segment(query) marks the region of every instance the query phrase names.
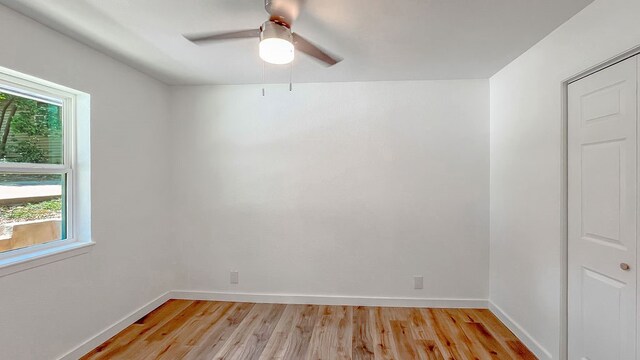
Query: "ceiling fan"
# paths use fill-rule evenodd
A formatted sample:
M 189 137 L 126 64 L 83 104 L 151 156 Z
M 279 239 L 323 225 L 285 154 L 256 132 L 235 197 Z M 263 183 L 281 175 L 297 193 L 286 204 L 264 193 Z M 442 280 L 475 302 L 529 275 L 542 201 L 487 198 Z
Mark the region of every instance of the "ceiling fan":
M 251 29 L 220 33 L 211 33 L 184 35 L 185 38 L 196 44 L 201 44 L 216 41 L 249 38 L 259 38 L 259 56 L 263 61 L 273 64 L 287 64 L 293 61 L 296 49 L 318 60 L 327 66 L 334 65 L 343 60 L 323 50 L 298 34 L 291 31 L 292 24 L 299 15 L 302 0 L 265 0 L 265 8 L 271 17 L 257 29 Z

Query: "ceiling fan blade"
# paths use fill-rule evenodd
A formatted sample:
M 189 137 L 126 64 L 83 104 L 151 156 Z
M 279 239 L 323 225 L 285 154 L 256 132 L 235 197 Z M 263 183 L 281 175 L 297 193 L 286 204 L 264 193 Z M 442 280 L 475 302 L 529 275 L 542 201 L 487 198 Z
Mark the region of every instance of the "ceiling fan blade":
M 213 41 L 226 40 L 248 38 L 258 38 L 260 34 L 260 29 L 252 29 L 248 30 L 220 33 L 203 33 L 199 34 L 183 35 L 186 39 L 196 44 Z
M 315 45 L 296 33 L 292 33 L 295 49 L 315 58 L 329 66 L 334 65 L 343 60 L 342 58 L 329 54 Z

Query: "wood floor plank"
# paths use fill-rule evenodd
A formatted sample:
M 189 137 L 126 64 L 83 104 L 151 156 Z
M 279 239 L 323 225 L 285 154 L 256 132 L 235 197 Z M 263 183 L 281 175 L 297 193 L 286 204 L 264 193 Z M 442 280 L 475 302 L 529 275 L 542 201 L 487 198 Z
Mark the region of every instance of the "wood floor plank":
M 352 359 L 351 328 L 352 324 L 351 307 L 341 306 L 320 306 L 320 319 L 314 329 L 310 342 L 307 359 L 312 360 L 339 359 Z
M 321 360 L 358 360 L 413 359 L 436 360 L 470 360 L 517 359 L 532 360 L 537 358 L 490 311 L 483 309 L 435 309 L 263 304 L 170 300 L 87 354 L 81 359 L 194 360 L 297 360 L 302 359 Z
M 292 331 L 294 325 L 294 321 L 300 310 L 301 312 L 301 307 L 294 305 L 288 305 L 284 311 L 275 328 L 273 333 L 259 359 L 264 360 L 283 359 L 283 350 L 285 349 L 285 345 Z
M 319 307 L 314 305 L 288 305 L 276 327 L 272 336 L 260 357 L 261 360 L 299 359 L 306 357 L 309 342 L 315 325 Z
M 443 311 L 449 319 L 452 324 L 453 324 L 463 332 L 468 340 L 467 345 L 475 357 L 480 360 L 489 360 L 493 359 L 495 354 L 490 351 L 494 350 L 486 348 L 476 332 L 474 331 L 474 327 L 468 324 L 477 324 L 471 321 L 474 318 L 469 316 L 461 309 L 443 309 Z
M 273 304 L 268 312 L 265 313 L 259 325 L 248 338 L 242 346 L 243 350 L 235 359 L 258 359 L 262 353 L 286 307 L 286 305 Z M 234 360 L 234 356 L 229 358 Z
M 127 359 L 139 349 L 144 348 L 144 340 L 149 333 L 162 326 L 194 302 L 186 300 L 169 300 L 164 304 L 151 312 L 92 351 L 84 356 L 81 360 Z
M 255 304 L 245 303 L 237 303 L 230 309 L 224 319 L 210 328 L 203 337 L 205 339 L 199 345 L 186 354 L 185 359 L 190 360 L 211 360 L 218 351 L 222 347 L 251 310 Z
M 352 359 L 352 352 L 353 346 L 352 342 L 353 312 L 353 307 L 347 306 L 341 306 L 339 310 L 340 315 L 338 323 L 337 338 L 338 342 L 337 349 L 337 359 Z
M 408 318 L 412 336 L 414 337 L 416 345 L 416 350 L 418 354 L 418 358 L 431 360 L 434 359 L 443 359 L 443 356 L 437 342 L 437 336 L 433 328 L 429 325 L 420 309 L 412 308 L 408 308 Z
M 411 334 L 408 323 L 405 321 L 395 320 L 391 320 L 390 324 L 395 346 L 394 351 L 398 359 L 417 359 L 417 353 L 414 344 L 414 340 Z
M 191 347 L 199 344 L 209 329 L 219 322 L 229 311 L 235 304 L 231 302 L 211 302 L 211 305 L 207 311 L 207 313 L 200 322 L 198 327 L 195 329 L 188 329 L 184 332 L 185 336 L 182 340 L 183 344 Z
M 159 342 L 171 337 L 173 333 L 178 331 L 190 321 L 202 314 L 210 304 L 204 301 L 194 301 L 194 302 L 178 314 L 172 319 L 153 332 L 145 339 L 147 343 Z
M 316 305 L 302 305 L 302 309 L 299 310 L 294 321 L 294 326 L 291 333 L 289 335 L 284 348 L 281 352 L 282 354 L 282 359 L 291 360 L 303 359 L 307 356 L 310 342 L 314 329 L 319 317 L 320 307 Z
M 220 302 L 204 302 L 203 305 L 199 305 L 195 310 L 196 312 L 185 321 L 183 325 L 164 338 L 159 346 L 156 346 L 157 350 L 150 352 L 148 356 L 144 357 L 143 360 L 171 360 L 184 358 L 187 353 L 192 350 L 194 346 L 210 326 L 212 319 L 216 321 L 228 311 L 233 304 Z M 190 309 L 186 308 L 183 313 Z M 174 321 L 179 317 L 177 316 Z
M 422 314 L 422 317 L 427 327 L 429 332 L 432 334 L 435 344 L 439 351 L 442 357 L 448 360 L 455 359 L 449 350 L 449 347 L 446 342 L 442 341 L 443 337 L 439 332 L 438 327 L 439 325 L 436 321 L 432 312 L 428 309 L 420 308 L 422 309 L 415 309 Z
M 474 312 L 478 320 L 475 322 L 480 322 L 493 331 L 497 336 L 506 340 L 518 340 L 516 336 L 505 326 L 500 321 L 490 310 L 486 309 L 475 309 Z
M 234 331 L 222 347 L 215 355 L 212 359 L 216 360 L 227 359 L 240 359 L 249 344 L 247 343 L 252 335 L 261 325 L 264 317 L 270 315 L 274 307 L 274 304 L 256 304 Z
M 250 311 L 238 325 L 234 331 L 229 336 L 219 349 L 218 351 L 209 355 L 213 355 L 210 359 L 218 360 L 219 359 L 230 359 L 236 356 L 244 350 L 244 342 L 252 331 L 259 326 L 260 322 L 266 311 L 270 308 L 268 304 L 255 304 Z
M 479 322 L 484 325 L 485 329 L 494 335 L 494 336 L 503 346 L 509 353 L 512 358 L 523 359 L 534 359 L 536 358 L 530 350 L 524 346 L 514 334 L 507 328 L 500 321 L 496 316 L 487 309 L 474 309 L 473 311 Z
M 451 319 L 445 311 L 445 309 L 426 309 L 433 324 L 440 343 L 448 355 L 444 355 L 457 359 L 478 359 L 477 354 L 473 354 L 469 347 L 470 341 L 464 332 L 462 328 L 460 328 L 456 322 Z
M 476 340 L 488 354 L 488 359 L 497 359 L 506 360 L 513 359 L 509 353 L 492 334 L 487 331 L 483 324 L 472 322 L 466 322 L 463 326 L 467 335 L 475 344 Z M 478 354 L 481 351 L 477 351 Z
M 509 348 L 513 352 L 514 358 L 528 360 L 537 360 L 536 356 L 521 342 L 518 340 L 508 340 L 506 342 Z
M 438 346 L 436 341 L 428 340 L 415 340 L 417 354 L 419 359 L 430 360 L 445 360 Z
M 411 308 L 408 311 L 408 318 L 412 334 L 415 339 L 420 340 L 429 340 L 434 341 L 438 338 L 433 330 L 427 323 L 422 313 L 419 309 Z
M 375 358 L 385 360 L 394 359 L 392 333 L 385 309 L 386 308 L 376 307 L 373 311 L 374 335 L 374 350 Z
M 374 325 L 371 320 L 371 309 L 363 306 L 359 306 L 353 309 L 353 328 L 352 341 L 353 347 L 352 358 L 355 360 L 366 360 L 375 359 L 374 344 L 372 333 Z

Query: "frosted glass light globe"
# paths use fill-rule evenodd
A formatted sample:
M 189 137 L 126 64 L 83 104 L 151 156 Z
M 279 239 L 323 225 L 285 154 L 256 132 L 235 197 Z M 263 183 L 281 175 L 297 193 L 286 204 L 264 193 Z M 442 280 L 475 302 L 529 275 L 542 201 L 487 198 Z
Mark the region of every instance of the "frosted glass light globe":
M 290 42 L 284 39 L 276 38 L 268 38 L 260 41 L 259 46 L 259 56 L 266 62 L 273 64 L 288 64 L 294 60 L 294 45 Z

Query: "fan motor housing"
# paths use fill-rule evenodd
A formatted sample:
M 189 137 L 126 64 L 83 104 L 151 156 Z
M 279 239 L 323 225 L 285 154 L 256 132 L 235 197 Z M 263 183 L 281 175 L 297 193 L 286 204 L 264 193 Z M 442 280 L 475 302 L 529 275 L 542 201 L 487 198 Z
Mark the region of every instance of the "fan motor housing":
M 276 38 L 286 40 L 293 43 L 293 39 L 291 31 L 288 27 L 279 24 L 273 21 L 267 21 L 261 26 L 260 39 L 261 41 L 265 39 Z
M 293 23 L 298 16 L 300 12 L 301 4 L 304 0 L 265 0 L 265 9 L 271 16 L 270 20 L 280 22 L 284 25 L 290 28 Z

